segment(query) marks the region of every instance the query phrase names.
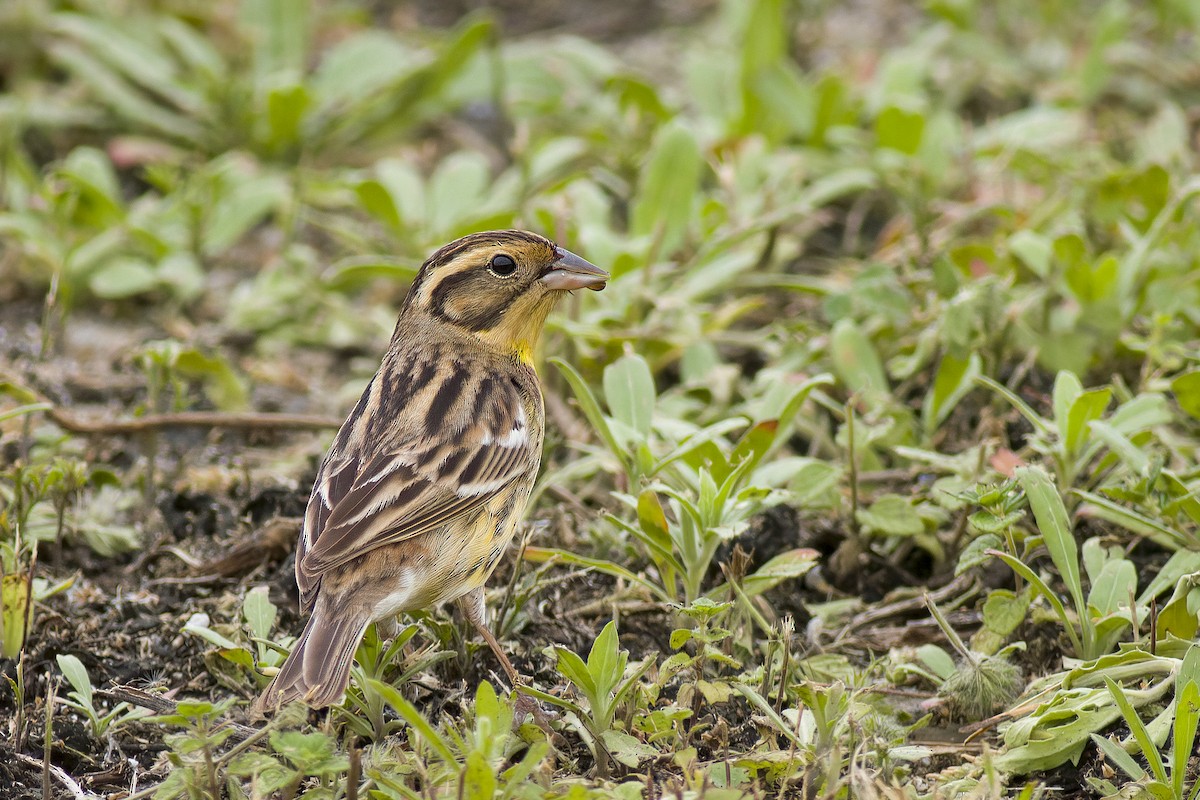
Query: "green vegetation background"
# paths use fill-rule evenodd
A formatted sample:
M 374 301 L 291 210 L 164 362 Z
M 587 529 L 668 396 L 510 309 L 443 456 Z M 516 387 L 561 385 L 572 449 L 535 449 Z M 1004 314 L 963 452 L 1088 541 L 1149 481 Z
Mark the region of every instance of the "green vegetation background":
M 1200 703 L 1200 287 L 1197 162 L 1200 6 L 1189 0 L 1066 2 L 743 0 L 689 3 L 511 3 L 462 15 L 434 2 L 8 0 L 0 9 L 0 563 L 3 567 L 4 766 L 13 797 L 81 796 L 380 798 L 1037 796 L 1053 785 L 1076 797 L 1197 798 Z M 511 225 L 541 231 L 613 273 L 608 289 L 564 304 L 544 343 L 550 434 L 524 559 L 497 573 L 490 602 L 498 631 L 533 678 L 531 693 L 559 714 L 553 737 L 528 726 L 510 734 L 512 700 L 444 610 L 403 621 L 395 638 L 367 637 L 346 708 L 310 721 L 293 712 L 254 732 L 243 711 L 298 629 L 280 543 L 330 435 L 377 364 L 408 280 L 433 248 L 468 232 Z M 211 412 L 199 429 L 110 424 L 185 411 Z M 127 595 L 157 620 L 123 633 Z M 310 415 L 271 431 L 248 411 Z M 273 530 L 253 509 L 266 496 L 286 519 Z M 252 557 L 234 568 L 219 559 L 249 541 Z M 148 695 L 112 694 L 113 683 L 136 683 Z

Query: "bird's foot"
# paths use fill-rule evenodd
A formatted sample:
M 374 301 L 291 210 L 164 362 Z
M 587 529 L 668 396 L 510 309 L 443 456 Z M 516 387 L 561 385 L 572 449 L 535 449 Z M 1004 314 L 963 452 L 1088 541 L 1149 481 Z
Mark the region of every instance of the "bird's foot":
M 530 695 L 519 691 L 519 688 L 514 688 L 513 697 L 513 731 L 519 731 L 529 720 L 547 736 L 552 744 L 556 746 L 564 742 L 560 734 L 551 728 L 551 723 L 559 717 L 548 709 L 534 697 Z

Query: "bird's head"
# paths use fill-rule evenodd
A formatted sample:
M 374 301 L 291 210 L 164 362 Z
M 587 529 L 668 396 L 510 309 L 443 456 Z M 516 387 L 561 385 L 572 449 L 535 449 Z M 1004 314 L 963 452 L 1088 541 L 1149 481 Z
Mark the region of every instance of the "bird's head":
M 404 304 L 403 314 L 419 313 L 467 332 L 496 347 L 516 354 L 528 362 L 546 319 L 558 298 L 570 290 L 585 288 L 599 292 L 606 284 L 608 273 L 537 234 L 518 230 L 506 230 L 472 234 L 442 247 L 424 263 L 413 282 Z

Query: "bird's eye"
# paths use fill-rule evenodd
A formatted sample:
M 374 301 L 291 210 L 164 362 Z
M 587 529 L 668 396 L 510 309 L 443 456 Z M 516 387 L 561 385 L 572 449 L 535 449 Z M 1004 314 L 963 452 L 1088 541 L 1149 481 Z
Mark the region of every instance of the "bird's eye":
M 493 256 L 488 266 L 489 271 L 500 277 L 508 277 L 515 273 L 517 266 L 515 260 L 511 257 L 505 254 L 498 254 Z

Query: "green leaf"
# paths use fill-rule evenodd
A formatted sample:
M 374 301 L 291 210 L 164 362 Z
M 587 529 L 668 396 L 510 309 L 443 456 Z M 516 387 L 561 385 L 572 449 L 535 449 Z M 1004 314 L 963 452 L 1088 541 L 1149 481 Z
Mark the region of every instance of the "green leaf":
M 1172 528 L 1131 509 L 1126 508 L 1100 495 L 1080 490 L 1072 490 L 1075 495 L 1088 502 L 1078 509 L 1079 516 L 1103 519 L 1125 528 L 1137 534 L 1146 536 L 1156 542 L 1170 549 L 1177 549 L 1183 547 L 1200 548 L 1200 536 Z
M 240 6 L 240 23 L 248 39 L 255 44 L 250 49 L 255 77 L 260 85 L 266 77 L 282 71 L 299 74 L 307 67 L 305 62 L 309 49 L 309 31 L 312 20 L 311 0 L 245 0 Z
M 1072 456 L 1080 451 L 1084 443 L 1083 436 L 1088 429 L 1088 424 L 1102 416 L 1111 399 L 1112 390 L 1108 388 L 1081 393 L 1071 404 L 1067 416 L 1067 428 L 1059 432 L 1064 438 L 1066 452 Z
M 1137 476 L 1144 476 L 1148 475 L 1150 464 L 1149 455 L 1142 449 L 1133 444 L 1130 440 L 1105 422 L 1095 420 L 1089 423 L 1089 428 L 1094 437 L 1101 442 L 1112 452 Z
M 157 287 L 158 279 L 154 269 L 146 262 L 140 259 L 126 256 L 113 258 L 91 274 L 88 279 L 88 287 L 96 296 L 107 299 L 122 299 L 151 291 Z
M 887 393 L 889 387 L 882 362 L 872 342 L 857 324 L 849 318 L 843 318 L 834 325 L 830 337 L 830 358 L 839 377 L 851 392 L 861 393 L 869 404 Z
M 1153 775 L 1157 780 L 1164 783 L 1168 782 L 1165 765 L 1157 747 L 1154 743 L 1139 715 L 1126 696 L 1124 690 L 1107 675 L 1103 675 L 1103 680 L 1109 692 L 1120 711 L 1133 736 L 1147 759 Z
M 637 501 L 637 512 L 639 524 L 643 533 L 657 546 L 669 554 L 671 546 L 671 536 L 664 510 L 657 493 L 650 489 L 642 490 Z
M 595 570 L 643 587 L 651 592 L 662 601 L 670 601 L 673 597 L 664 595 L 663 589 L 640 575 L 608 560 L 583 556 L 558 548 L 546 548 L 530 546 L 525 549 L 525 560 L 534 563 L 542 563 L 555 559 L 563 563 Z
M 972 352 L 967 359 L 960 359 L 948 353 L 943 356 L 931 391 L 927 392 L 922 409 L 923 422 L 927 432 L 932 432 L 947 418 L 953 409 L 975 385 L 975 380 L 981 373 L 982 363 L 978 353 Z
M 1044 278 L 1048 276 L 1053 250 L 1051 242 L 1043 235 L 1027 229 L 1022 229 L 1013 234 L 1008 241 L 1008 248 L 1024 265 L 1039 277 Z
M 462 776 L 462 790 L 459 796 L 469 800 L 493 800 L 496 789 L 496 779 L 491 767 L 484 755 L 479 750 L 473 750 L 467 757 Z
M 1127 775 L 1134 780 L 1141 780 L 1146 777 L 1146 773 L 1126 751 L 1118 744 L 1105 737 L 1093 733 L 1090 738 L 1104 754 L 1110 760 Z
M 669 640 L 669 645 L 673 650 L 678 650 L 693 639 L 693 630 L 686 628 L 672 630 Z
M 264 639 L 268 638 L 276 618 L 277 609 L 270 601 L 268 595 L 268 588 L 264 586 L 257 586 L 247 592 L 243 605 L 243 615 L 252 636 Z
M 1088 605 L 1094 608 L 1101 616 L 1116 613 L 1123 603 L 1127 609 L 1133 601 L 1136 590 L 1137 580 L 1136 569 L 1133 563 L 1125 559 L 1107 561 L 1101 569 L 1099 575 L 1092 585 L 1088 598 Z
M 1200 724 L 1200 684 L 1193 680 L 1185 683 L 1181 690 L 1177 690 L 1175 713 L 1173 724 L 1172 753 L 1172 785 L 1175 797 L 1183 797 L 1183 783 L 1188 772 L 1188 764 L 1195 751 L 1197 729 Z M 1191 645 L 1188 655 L 1200 654 L 1200 645 Z M 1182 673 L 1177 681 L 1182 679 Z
M 1049 429 L 1049 423 L 1035 411 L 1009 388 L 986 376 L 978 376 L 975 381 L 999 394 L 1005 399 L 1032 425 L 1040 432 L 1046 433 Z
M 795 548 L 774 556 L 754 572 L 743 579 L 742 586 L 745 595 L 752 597 L 760 594 L 787 580 L 801 577 L 813 569 L 819 561 L 819 552 L 810 548 Z M 713 596 L 722 596 L 719 587 L 708 593 Z
M 693 464 L 693 457 L 699 457 L 701 461 L 714 461 L 714 471 L 728 469 L 728 464 L 723 463 L 723 454 L 718 446 L 705 447 L 709 444 L 731 432 L 746 427 L 745 419 L 737 417 L 720 420 L 689 435 L 665 456 L 653 465 L 650 475 L 656 475 L 669 465 L 681 459 Z
M 243 409 L 249 405 L 249 391 L 242 378 L 224 357 L 217 355 L 207 355 L 194 349 L 188 349 L 179 353 L 174 364 L 175 369 L 183 376 L 203 379 L 214 403 L 223 410 L 235 411 Z
M 1079 657 L 1083 657 L 1084 647 L 1074 626 L 1067 614 L 1066 609 L 1057 593 L 1052 590 L 1039 575 L 1018 559 L 1006 553 L 996 550 L 988 550 L 988 554 L 1001 560 L 1022 577 L 1049 603 L 1071 641 L 1075 654 Z
M 587 383 L 571 365 L 557 357 L 548 360 L 559 370 L 570 385 L 584 414 L 613 454 L 626 466 L 630 463 L 627 451 L 616 439 L 595 397 Z
M 594 679 L 597 692 L 605 697 L 614 690 L 623 675 L 627 657 L 620 649 L 616 621 L 614 620 L 606 624 L 594 642 L 588 656 L 587 669 Z
M 636 768 L 643 760 L 655 758 L 659 755 L 659 751 L 655 748 L 642 742 L 628 733 L 612 729 L 601 732 L 600 737 L 603 743 L 615 760 L 629 768 Z
M 291 197 L 291 188 L 282 176 L 245 174 L 245 167 L 233 163 L 226 178 L 233 184 L 220 194 L 211 208 L 202 235 L 202 251 L 207 256 L 213 257 L 221 255 L 273 212 L 282 208 Z
M 875 120 L 875 132 L 878 146 L 898 151 L 907 155 L 913 155 L 920 149 L 925 127 L 925 118 L 923 114 L 893 106 L 889 106 L 882 111 Z
M 1055 564 L 1072 597 L 1076 609 L 1083 617 L 1086 613 L 1081 580 L 1078 548 L 1065 506 L 1057 489 L 1047 473 L 1039 466 L 1029 466 L 1016 468 L 1014 475 L 1027 496 L 1039 530 Z
M 555 647 L 557 662 L 556 667 L 560 673 L 579 688 L 589 699 L 595 697 L 598 692 L 596 683 L 588 666 L 581 657 L 569 649 L 561 647 Z
M 1070 411 L 1075 402 L 1083 393 L 1083 388 L 1079 378 L 1072 373 L 1064 370 L 1057 373 L 1053 389 L 1053 398 L 1054 420 L 1060 436 L 1065 440 L 1068 432 Z
M 91 707 L 93 702 L 93 688 L 87 671 L 83 664 L 76 656 L 69 654 L 60 654 L 55 657 L 59 667 L 69 684 L 87 706 Z
M 269 144 L 276 148 L 295 145 L 299 140 L 301 133 L 301 125 L 307 111 L 312 104 L 312 98 L 306 86 L 301 83 L 286 82 L 281 85 L 274 86 L 267 92 L 267 120 L 270 133 L 268 139 Z
M 640 355 L 626 354 L 603 370 L 603 380 L 605 398 L 613 417 L 635 431 L 644 439 L 649 435 L 654 411 L 656 392 L 653 378 L 649 365 Z
M 662 253 L 673 253 L 682 243 L 691 219 L 703 162 L 699 147 L 691 131 L 683 123 L 672 121 L 661 127 L 655 137 L 646 162 L 640 172 L 641 177 L 631 211 L 631 230 L 636 236 L 660 235 Z
M 1200 369 L 1181 374 L 1173 379 L 1170 385 L 1173 394 L 1177 403 L 1184 412 L 1195 419 L 1200 419 Z
M 30 583 L 26 572 L 16 572 L 0 576 L 0 656 L 7 659 L 17 659 L 25 642 L 27 623 L 30 613 Z
M 389 684 L 373 679 L 367 679 L 368 687 L 375 692 L 405 720 L 425 742 L 429 744 L 447 764 L 457 764 L 453 751 L 449 743 L 410 702 L 403 697 L 397 689 Z
M 914 507 L 906 498 L 893 494 L 886 494 L 881 496 L 867 508 L 858 510 L 856 517 L 859 523 L 873 532 L 887 536 L 915 536 L 924 532 L 924 523 Z
M 982 610 L 984 627 L 1001 636 L 1007 636 L 1016 630 L 1026 617 L 1030 603 L 1026 592 L 1020 595 L 1008 590 L 997 589 L 989 593 Z

